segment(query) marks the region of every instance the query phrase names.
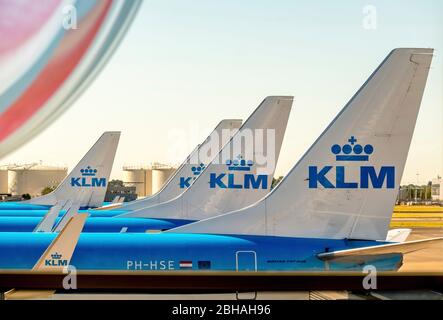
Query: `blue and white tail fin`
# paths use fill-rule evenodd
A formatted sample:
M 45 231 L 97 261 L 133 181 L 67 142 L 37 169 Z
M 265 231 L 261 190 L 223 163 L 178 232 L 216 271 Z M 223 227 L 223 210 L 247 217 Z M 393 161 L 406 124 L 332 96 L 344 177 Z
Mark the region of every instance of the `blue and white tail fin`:
M 195 181 L 184 193 L 172 200 L 155 206 L 133 211 L 120 216 L 124 217 L 169 218 L 199 220 L 242 208 L 256 202 L 267 194 L 270 190 L 275 169 L 293 101 L 293 97 L 278 96 L 266 98 L 231 139 L 203 171 L 199 172 Z
M 216 127 L 208 137 L 200 144 L 196 147 L 164 185 L 157 193 L 149 197 L 127 203 L 115 208 L 127 210 L 136 210 L 152 206 L 175 198 L 181 194 L 192 185 L 196 177 L 196 173 L 200 173 L 219 152 L 221 149 L 238 130 L 242 124 L 242 120 L 238 119 L 223 119 Z M 207 153 L 205 157 L 197 157 L 202 151 Z
M 26 203 L 46 205 L 53 205 L 75 199 L 78 199 L 78 204 L 82 207 L 97 207 L 103 204 L 104 199 L 120 136 L 120 132 L 105 132 L 70 173 L 54 191 L 49 194 L 27 201 Z M 81 199 L 78 198 L 81 194 Z
M 397 49 L 392 51 L 386 59 L 338 115 L 277 187 L 264 199 L 248 208 L 174 229 L 169 232 L 271 235 L 280 236 L 313 238 L 386 240 L 393 209 L 425 87 L 433 53 L 433 49 Z

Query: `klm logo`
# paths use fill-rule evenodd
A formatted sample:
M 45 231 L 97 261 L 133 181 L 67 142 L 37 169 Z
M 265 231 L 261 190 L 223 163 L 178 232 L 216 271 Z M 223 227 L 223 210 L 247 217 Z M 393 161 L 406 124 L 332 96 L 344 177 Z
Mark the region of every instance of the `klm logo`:
M 316 166 L 309 166 L 309 188 L 314 189 L 321 187 L 329 189 L 337 188 L 338 189 L 367 189 L 369 188 L 380 189 L 384 188 L 391 189 L 395 188 L 395 166 L 382 166 L 378 171 L 372 166 L 363 166 L 359 167 L 360 176 L 358 181 L 347 181 L 346 176 L 346 166 L 327 166 L 320 168 Z M 350 143 L 343 146 L 336 144 L 332 146 L 331 151 L 335 156 L 337 162 L 343 161 L 348 162 L 365 162 L 369 161 L 369 157 L 374 151 L 373 145 L 368 144 L 364 146 L 356 144 L 357 140 L 353 135 L 348 141 Z M 328 173 L 335 170 L 335 181 L 331 181 L 328 177 Z
M 229 160 L 226 162 L 227 168 L 230 173 L 225 173 L 219 174 L 211 173 L 209 182 L 210 188 L 235 189 L 268 189 L 268 175 L 257 175 L 246 173 L 242 176 L 236 176 L 235 173 L 240 171 L 245 172 L 249 172 L 254 164 L 251 160 L 246 161 L 239 156 L 238 159 L 233 160 Z
M 205 168 L 205 166 L 202 162 L 201 164 L 197 166 L 193 166 L 191 169 L 193 174 L 193 177 L 180 177 L 180 180 L 179 185 L 181 189 L 187 188 L 191 187 L 190 186 L 196 179 L 204 170 Z
M 55 267 L 62 266 L 66 266 L 68 265 L 68 261 L 64 259 L 62 259 L 62 255 L 57 253 L 51 254 L 51 258 L 53 259 L 46 259 L 45 262 L 45 266 Z
M 81 176 L 83 177 L 79 177 L 75 178 L 76 177 L 71 178 L 71 186 L 76 187 L 106 187 L 106 178 L 99 178 L 95 177 L 97 173 L 97 169 L 92 169 L 89 165 L 87 168 L 83 169 L 80 170 Z

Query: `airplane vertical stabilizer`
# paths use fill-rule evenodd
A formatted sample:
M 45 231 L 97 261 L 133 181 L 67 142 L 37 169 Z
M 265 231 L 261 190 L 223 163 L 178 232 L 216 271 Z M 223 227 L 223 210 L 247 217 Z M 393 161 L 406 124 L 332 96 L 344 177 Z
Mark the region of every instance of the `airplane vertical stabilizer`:
M 54 205 L 61 202 L 76 199 L 81 195 L 81 199 L 77 203 L 82 207 L 97 207 L 102 205 L 103 203 L 109 180 L 120 136 L 120 132 L 105 132 L 76 166 L 54 191 L 49 194 L 26 201 L 26 203 L 46 205 Z
M 178 197 L 165 203 L 124 214 L 118 217 L 173 218 L 195 220 L 211 217 L 250 205 L 265 196 L 270 190 L 275 169 L 277 163 L 293 100 L 294 97 L 276 96 L 266 98 L 231 139 L 205 169 L 200 173 L 191 187 Z
M 136 210 L 152 206 L 175 198 L 181 194 L 192 185 L 196 176 L 193 167 L 203 171 L 211 159 L 216 156 L 224 144 L 229 141 L 222 141 L 228 139 L 241 127 L 242 120 L 238 119 L 224 119 L 218 124 L 214 130 L 201 144 L 197 146 L 156 194 L 145 198 L 129 202 L 115 208 L 118 210 Z M 208 151 L 203 158 L 198 157 L 199 152 L 203 152 Z M 208 148 L 216 141 L 216 147 L 212 148 Z M 228 134 L 227 138 L 224 134 Z

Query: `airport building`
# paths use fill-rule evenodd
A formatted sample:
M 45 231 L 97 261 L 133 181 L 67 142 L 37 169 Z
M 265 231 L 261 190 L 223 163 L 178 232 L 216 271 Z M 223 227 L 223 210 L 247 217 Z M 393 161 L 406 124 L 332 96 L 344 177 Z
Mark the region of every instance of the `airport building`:
M 432 200 L 435 201 L 443 202 L 443 180 L 441 177 L 437 177 L 437 179 L 433 179 L 432 182 L 432 187 L 431 192 L 432 196 Z
M 123 181 L 125 186 L 130 187 L 135 187 L 138 197 L 145 197 L 154 194 L 159 191 L 172 174 L 174 173 L 176 169 L 170 166 L 157 163 L 155 163 L 149 166 L 127 166 L 123 167 Z
M 115 200 L 117 196 L 118 197 L 122 199 L 122 202 L 128 202 L 133 201 L 137 199 L 136 188 L 133 186 L 128 186 L 112 184 L 111 181 L 108 186 L 104 201 L 107 202 L 111 202 Z
M 0 194 L 16 196 L 17 195 L 29 194 L 32 198 L 41 195 L 42 190 L 47 187 L 56 187 L 67 175 L 67 167 L 44 166 L 40 164 L 34 163 L 35 164 L 23 165 L 8 165 L 0 167 Z

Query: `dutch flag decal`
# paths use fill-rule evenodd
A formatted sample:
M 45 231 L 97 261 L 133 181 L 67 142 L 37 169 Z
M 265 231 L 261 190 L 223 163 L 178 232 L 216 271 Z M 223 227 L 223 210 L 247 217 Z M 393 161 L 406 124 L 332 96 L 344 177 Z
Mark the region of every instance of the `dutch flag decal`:
M 193 266 L 192 261 L 180 261 L 179 265 L 180 269 L 192 269 Z

